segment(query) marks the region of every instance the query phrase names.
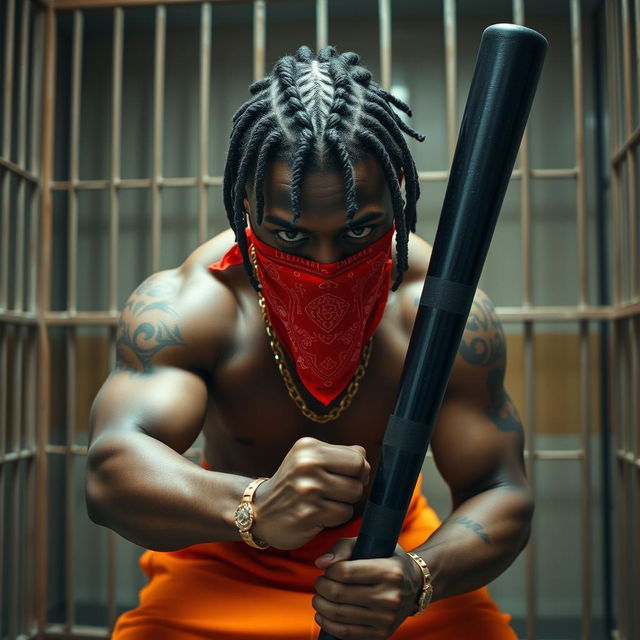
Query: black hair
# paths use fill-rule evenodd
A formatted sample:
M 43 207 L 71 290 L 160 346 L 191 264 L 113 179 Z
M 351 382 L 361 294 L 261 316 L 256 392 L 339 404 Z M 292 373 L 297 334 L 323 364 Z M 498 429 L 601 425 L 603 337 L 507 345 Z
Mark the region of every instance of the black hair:
M 345 189 L 347 219 L 351 221 L 358 209 L 354 188 L 354 162 L 368 152 L 379 161 L 390 191 L 396 227 L 397 249 L 397 277 L 391 289 L 397 289 L 408 266 L 408 233 L 416 228 L 416 203 L 420 194 L 417 170 L 402 132 L 421 142 L 426 138 L 405 124 L 390 106 L 395 107 L 411 117 L 412 113 L 408 105 L 386 91 L 373 81 L 371 72 L 359 63 L 360 57 L 353 51 L 339 54 L 333 46 L 322 47 L 315 59 L 309 46 L 301 46 L 294 56 L 289 55 L 277 60 L 271 74 L 249 86 L 252 97 L 234 114 L 224 175 L 223 195 L 226 212 L 244 260 L 244 264 L 254 288 L 259 289 L 248 254 L 245 232 L 247 222 L 244 200 L 247 183 L 252 177 L 255 186 L 257 223 L 261 225 L 264 213 L 264 184 L 266 168 L 271 159 L 287 160 L 291 167 L 291 207 L 294 223 L 299 219 L 302 177 L 306 168 L 312 163 L 323 166 L 328 162 L 342 173 Z M 403 201 L 397 174 L 403 169 L 407 201 Z

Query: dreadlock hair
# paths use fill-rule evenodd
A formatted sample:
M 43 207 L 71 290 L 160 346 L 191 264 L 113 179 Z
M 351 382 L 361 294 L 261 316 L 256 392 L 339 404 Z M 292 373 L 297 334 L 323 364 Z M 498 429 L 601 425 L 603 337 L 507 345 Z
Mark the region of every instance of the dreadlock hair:
M 278 60 L 270 74 L 249 86 L 252 97 L 234 114 L 224 175 L 223 197 L 228 219 L 242 254 L 245 268 L 254 287 L 260 289 L 249 259 L 245 230 L 247 224 L 244 199 L 247 183 L 252 179 L 255 187 L 257 224 L 261 224 L 264 216 L 264 181 L 268 161 L 275 159 L 285 160 L 291 166 L 291 207 L 294 223 L 300 218 L 301 184 L 305 169 L 310 165 L 323 166 L 329 163 L 341 172 L 345 186 L 346 216 L 350 222 L 358 210 L 354 187 L 354 162 L 369 153 L 379 161 L 390 191 L 396 228 L 397 258 L 397 277 L 391 289 L 397 289 L 408 266 L 408 232 L 416 229 L 416 203 L 420 194 L 417 170 L 402 132 L 419 141 L 426 138 L 405 124 L 390 106 L 395 107 L 411 117 L 412 113 L 408 105 L 383 89 L 373 81 L 371 72 L 359 63 L 360 57 L 353 51 L 339 54 L 333 46 L 322 47 L 315 59 L 309 46 L 301 46 L 294 56 L 286 56 Z M 397 175 L 400 168 L 404 171 L 407 201 L 403 200 Z

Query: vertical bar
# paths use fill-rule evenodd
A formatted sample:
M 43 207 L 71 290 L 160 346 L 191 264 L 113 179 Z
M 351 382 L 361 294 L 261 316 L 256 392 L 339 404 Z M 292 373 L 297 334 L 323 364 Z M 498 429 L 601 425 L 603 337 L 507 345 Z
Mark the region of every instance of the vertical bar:
M 163 142 L 164 75 L 165 71 L 166 12 L 165 6 L 160 5 L 156 7 L 155 36 L 154 77 L 154 129 L 153 160 L 152 195 L 152 259 L 151 271 L 155 272 L 159 270 L 160 260 L 161 230 L 161 186 Z
M 591 602 L 591 549 L 592 545 L 591 526 L 591 410 L 591 388 L 590 371 L 591 364 L 589 338 L 589 324 L 587 320 L 582 320 L 579 325 L 580 337 L 580 393 L 581 435 L 583 456 L 581 460 L 581 505 L 582 527 L 582 546 L 581 550 L 582 562 L 582 640 L 589 640 L 591 636 L 592 611 Z
M 17 165 L 25 169 L 26 149 L 27 99 L 28 58 L 30 4 L 29 0 L 23 0 L 21 19 L 20 54 L 19 74 L 18 133 Z M 24 178 L 18 176 L 18 185 L 16 205 L 16 231 L 15 248 L 14 309 L 21 312 L 24 307 L 24 253 L 25 247 L 24 236 L 25 218 L 27 214 L 26 191 L 26 182 Z
M 253 38 L 254 60 L 253 77 L 254 81 L 262 79 L 265 75 L 266 43 L 266 4 L 265 0 L 254 0 L 253 25 Z
M 208 206 L 207 197 L 208 155 L 210 90 L 211 40 L 211 4 L 207 2 L 202 5 L 201 10 L 200 64 L 200 79 L 199 88 L 200 104 L 199 167 L 198 188 L 199 204 L 198 219 L 199 231 L 198 235 L 200 244 L 207 238 L 207 216 Z
M 634 547 L 635 555 L 635 570 L 633 574 L 635 578 L 634 593 L 637 594 L 640 587 L 640 549 L 638 549 L 638 531 L 640 531 L 640 466 L 628 464 L 635 480 L 635 491 L 636 499 L 633 508 L 635 515 L 634 521 L 635 541 Z M 636 315 L 631 321 L 632 329 L 631 355 L 633 359 L 632 368 L 631 388 L 637 390 L 640 383 L 640 360 L 638 338 L 638 332 L 640 328 L 640 316 Z M 640 460 L 640 401 L 637 393 L 634 393 L 632 400 L 634 407 L 631 424 L 635 426 L 633 453 L 637 464 Z M 640 615 L 636 606 L 634 610 L 636 634 L 640 633 Z
M 610 149 L 611 157 L 615 157 L 618 147 L 618 98 L 617 73 L 616 0 L 607 0 L 606 5 L 607 39 L 608 81 L 610 132 Z M 613 292 L 613 302 L 617 306 L 622 302 L 621 272 L 622 268 L 621 260 L 620 231 L 620 168 L 614 164 L 611 173 L 612 214 L 613 266 L 614 281 Z
M 451 164 L 454 155 L 457 138 L 456 132 L 457 116 L 457 90 L 456 86 L 457 78 L 457 31 L 456 8 L 456 0 L 444 0 L 445 56 L 446 80 L 446 102 L 447 124 L 447 134 L 449 157 L 449 163 Z
M 11 496 L 10 500 L 11 508 L 11 519 L 9 525 L 10 529 L 9 542 L 9 549 L 13 550 L 9 555 L 9 578 L 8 582 L 9 588 L 9 615 L 8 636 L 11 640 L 15 640 L 18 636 L 17 619 L 17 613 L 18 605 L 17 598 L 18 568 L 19 522 L 19 493 L 18 470 L 19 460 L 13 460 L 9 465 Z
M 79 159 L 80 102 L 83 47 L 83 13 L 79 10 L 75 10 L 73 28 L 71 106 L 70 139 L 69 192 L 68 228 L 68 260 L 67 283 L 67 311 L 72 312 L 76 311 L 77 303 L 77 272 L 78 208 L 77 200 L 78 196 L 76 188 L 79 178 L 78 171 Z
M 571 0 L 570 7 L 571 21 L 573 88 L 575 140 L 576 174 L 576 193 L 577 215 L 579 291 L 579 307 L 585 307 L 588 302 L 587 234 L 586 219 L 585 176 L 584 123 L 582 49 L 582 39 L 580 0 Z
M 579 307 L 586 307 L 588 300 L 587 227 L 586 223 L 584 121 L 581 10 L 579 0 L 570 0 L 570 10 L 574 115 L 575 140 L 577 237 L 578 247 Z M 591 483 L 590 468 L 591 462 L 590 395 L 590 374 L 589 327 L 587 321 L 581 321 L 579 326 L 580 336 L 580 381 L 582 458 L 580 462 L 581 468 L 582 567 L 582 639 L 587 640 L 591 639 L 591 548 L 592 544 L 591 529 Z
M 637 216 L 636 167 L 635 156 L 632 148 L 626 152 L 627 169 L 627 205 L 629 234 L 630 277 L 630 299 L 638 296 Z M 633 106 L 632 56 L 631 47 L 631 19 L 629 13 L 629 0 L 622 0 L 621 5 L 623 60 L 624 114 L 624 139 L 628 140 L 632 135 L 634 127 Z M 640 36 L 636 33 L 636 39 Z
M 626 491 L 626 462 L 617 455 L 617 497 L 619 505 L 617 512 L 617 540 L 618 596 L 618 629 L 622 638 L 627 638 L 627 613 L 626 604 L 628 579 L 627 575 L 626 532 L 626 510 L 623 502 Z M 623 406 L 624 394 L 621 389 L 623 364 L 622 341 L 621 337 L 623 321 L 618 319 L 614 324 L 614 361 L 615 365 L 612 369 L 615 373 L 613 383 L 615 394 L 613 404 L 616 408 L 614 425 L 616 425 L 616 452 L 624 448 L 624 443 L 620 433 L 620 426 L 624 418 Z
M 522 292 L 523 307 L 529 307 L 532 302 L 532 273 L 531 250 L 531 210 L 530 183 L 529 132 L 528 125 L 524 131 L 519 153 L 519 163 L 521 175 L 520 188 L 521 234 L 521 244 Z M 524 0 L 513 0 L 512 8 L 513 14 L 514 23 L 524 26 L 525 22 Z
M 18 614 L 19 574 L 24 567 L 20 567 L 22 541 L 20 515 L 21 493 L 23 489 L 20 480 L 20 466 L 23 461 L 18 458 L 10 464 L 12 499 L 12 515 L 11 524 L 12 530 L 9 547 L 12 551 L 10 555 L 9 570 L 9 588 L 10 600 L 9 607 L 10 613 L 9 636 L 15 638 L 20 631 L 18 624 Z M 14 334 L 13 381 L 12 415 L 13 427 L 12 431 L 13 437 L 12 450 L 18 453 L 21 449 L 22 415 L 23 367 L 23 338 L 22 327 L 16 326 Z
M 639 109 L 640 109 L 640 0 L 634 0 L 635 28 L 635 43 L 636 65 L 636 84 L 638 91 L 638 95 L 637 97 Z
M 18 131 L 17 165 L 25 169 L 26 149 L 27 100 L 28 55 L 29 45 L 29 34 L 30 0 L 23 0 L 21 20 L 21 43 L 19 77 L 19 99 L 18 116 L 19 120 Z
M 6 413 L 7 401 L 7 388 L 8 384 L 7 367 L 7 347 L 8 349 L 7 325 L 0 322 L 0 518 L 4 521 L 5 506 L 4 502 L 7 464 L 4 460 L 4 456 L 6 451 L 7 417 Z M 5 528 L 3 524 L 0 529 L 0 559 L 4 557 L 4 542 Z M 4 574 L 0 571 L 0 603 L 3 603 L 4 585 Z M 4 614 L 3 608 L 0 605 L 0 627 L 2 627 Z
M 390 0 L 378 0 L 379 16 L 379 33 L 380 53 L 381 85 L 384 89 L 389 90 L 391 86 L 392 42 L 391 29 L 391 7 Z
M 37 424 L 38 428 L 37 507 L 37 542 L 36 546 L 37 560 L 37 639 L 42 640 L 45 635 L 47 611 L 48 544 L 48 520 L 47 513 L 48 491 L 48 461 L 46 449 L 49 438 L 50 418 L 50 342 L 46 322 L 44 318 L 46 312 L 50 309 L 51 276 L 52 204 L 51 185 L 53 170 L 56 46 L 57 31 L 56 16 L 53 6 L 49 5 L 44 13 L 43 100 L 42 104 L 41 173 L 42 194 L 38 289 L 38 383 Z
M 117 609 L 116 592 L 117 588 L 116 561 L 116 535 L 114 531 L 108 529 L 107 534 L 107 591 L 108 595 L 107 610 L 107 617 L 109 636 L 111 636 L 115 624 L 117 613 Z M 114 368 L 115 364 L 117 329 L 115 326 L 108 326 L 108 370 L 110 371 Z
M 6 159 L 10 159 L 11 155 L 11 145 L 13 90 L 14 54 L 15 0 L 6 0 L 5 48 L 5 62 L 3 92 L 5 97 L 3 117 L 3 133 L 2 154 Z
M 117 297 L 119 261 L 118 259 L 119 207 L 119 195 L 118 186 L 121 175 L 121 168 L 120 164 L 121 152 L 122 108 L 122 76 L 124 13 L 122 7 L 115 7 L 114 12 L 112 55 L 112 142 L 109 193 L 109 261 L 108 296 L 108 307 L 110 312 L 114 312 L 118 306 Z
M 535 474 L 535 380 L 534 375 L 535 367 L 533 323 L 530 319 L 524 322 L 524 376 L 525 398 L 525 449 L 528 454 L 526 458 L 526 471 L 529 484 L 535 501 L 536 497 Z M 536 575 L 535 571 L 536 559 L 535 546 L 532 541 L 536 539 L 532 532 L 526 551 L 526 599 L 527 603 L 526 634 L 527 640 L 536 640 Z M 532 526 L 535 530 L 535 520 Z
M 44 18 L 45 14 L 41 9 L 35 12 L 32 58 L 31 119 L 31 171 L 36 175 L 40 175 L 41 165 L 39 151 L 39 146 L 42 133 L 41 124 L 43 97 L 42 89 L 43 85 L 43 50 L 45 41 Z M 39 180 L 37 186 L 31 190 L 31 199 L 30 213 L 31 217 L 30 234 L 30 291 L 29 310 L 35 312 L 37 308 L 38 270 L 38 234 L 40 218 L 38 208 L 38 204 L 41 194 L 41 184 Z
M 9 160 L 11 156 L 11 143 L 13 91 L 13 69 L 15 10 L 15 0 L 7 0 L 6 9 L 5 50 L 5 62 L 3 92 L 5 96 L 3 118 L 3 127 L 2 156 Z M 9 265 L 9 190 L 10 186 L 8 169 L 1 169 L 0 194 L 2 201 L 2 222 L 0 238 L 2 242 L 2 260 L 0 264 L 0 308 L 8 309 Z
M 322 48 L 328 45 L 328 0 L 316 0 L 316 48 L 318 51 Z
M 75 541 L 75 458 L 72 447 L 75 443 L 76 412 L 77 364 L 77 330 L 75 326 L 66 328 L 67 365 L 66 370 L 66 438 L 65 473 L 66 482 L 65 489 L 65 514 L 67 526 L 66 528 L 65 547 L 66 556 L 65 560 L 66 582 L 65 587 L 66 603 L 66 617 L 65 628 L 67 633 L 71 635 L 75 620 L 75 559 L 74 555 Z
M 36 447 L 36 432 L 35 417 L 37 370 L 37 349 L 36 334 L 30 326 L 28 330 L 26 380 L 29 391 L 29 399 L 26 410 L 27 426 L 27 446 L 30 451 L 34 451 Z M 36 503 L 37 487 L 36 482 L 37 456 L 33 455 L 27 459 L 27 476 L 26 480 L 27 502 L 27 535 L 25 541 L 26 549 L 31 550 L 35 548 L 36 516 Z M 33 630 L 36 618 L 36 599 L 35 583 L 36 567 L 34 553 L 27 553 L 25 588 L 25 629 Z

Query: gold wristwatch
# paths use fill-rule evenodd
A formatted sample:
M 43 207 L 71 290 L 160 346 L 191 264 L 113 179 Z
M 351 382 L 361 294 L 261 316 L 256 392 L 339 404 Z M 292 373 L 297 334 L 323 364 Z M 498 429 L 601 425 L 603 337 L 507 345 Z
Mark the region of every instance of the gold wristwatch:
M 254 479 L 245 490 L 241 501 L 237 507 L 235 513 L 235 523 L 244 542 L 250 546 L 257 549 L 265 549 L 269 547 L 267 543 L 253 536 L 251 530 L 254 524 L 256 516 L 255 508 L 253 502 L 253 497 L 256 490 L 259 485 L 269 479 L 265 477 Z
M 422 571 L 423 579 L 423 585 L 417 600 L 417 610 L 411 615 L 417 615 L 423 612 L 430 603 L 433 593 L 433 588 L 431 582 L 431 578 L 429 570 L 423 559 L 415 553 L 407 553 L 418 565 Z

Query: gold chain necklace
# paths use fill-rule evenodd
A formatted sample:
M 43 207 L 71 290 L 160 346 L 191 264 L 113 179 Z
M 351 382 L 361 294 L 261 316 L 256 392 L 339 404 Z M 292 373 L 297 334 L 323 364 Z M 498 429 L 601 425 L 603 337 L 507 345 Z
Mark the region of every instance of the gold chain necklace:
M 360 363 L 339 404 L 325 414 L 318 414 L 309 408 L 299 391 L 288 369 L 282 347 L 274 331 L 267 314 L 265 300 L 262 292 L 258 291 L 258 300 L 260 309 L 273 355 L 280 374 L 290 397 L 304 416 L 310 420 L 321 424 L 335 420 L 350 406 L 359 389 L 360 383 L 367 369 L 372 349 L 372 338 L 369 339 L 365 346 Z M 252 244 L 250 251 L 250 256 L 256 279 L 259 279 L 255 254 L 255 248 Z

